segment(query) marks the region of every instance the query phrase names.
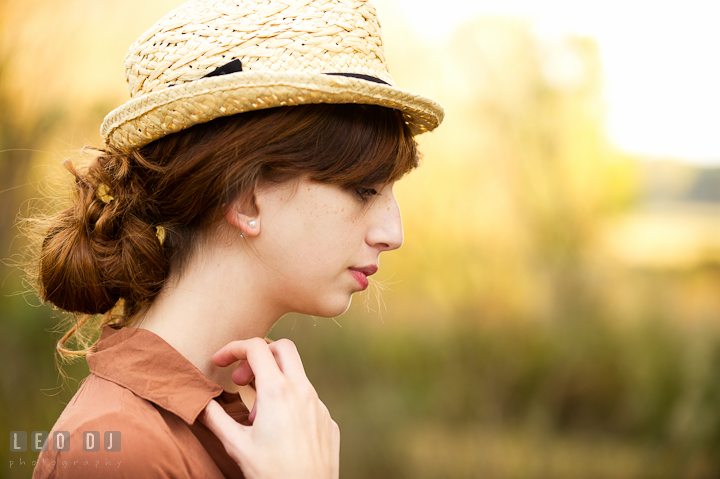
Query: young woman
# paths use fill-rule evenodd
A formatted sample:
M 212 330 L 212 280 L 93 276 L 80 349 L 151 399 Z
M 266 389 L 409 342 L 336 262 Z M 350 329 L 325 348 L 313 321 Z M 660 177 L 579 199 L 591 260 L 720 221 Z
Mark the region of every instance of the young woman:
M 74 178 L 76 199 L 50 222 L 40 250 L 38 285 L 42 298 L 78 318 L 57 346 L 62 353 L 71 354 L 65 344 L 96 326 L 88 318 L 100 318 L 101 338 L 85 351 L 91 372 L 56 423 L 35 468 L 34 477 L 338 477 L 339 430 L 307 379 L 293 344 L 285 339 L 271 344 L 262 339 L 278 319 L 290 311 L 333 318 L 347 310 L 353 293 L 365 289 L 382 252 L 399 248 L 404 240 L 399 208 L 393 194 L 393 184 L 418 165 L 414 135 L 434 128 L 442 121 L 443 109 L 431 99 L 396 88 L 386 68 L 375 10 L 365 1 L 194 0 L 169 13 L 132 45 L 125 61 L 131 100 L 106 116 L 101 130 L 106 143 L 83 168 L 67 165 Z

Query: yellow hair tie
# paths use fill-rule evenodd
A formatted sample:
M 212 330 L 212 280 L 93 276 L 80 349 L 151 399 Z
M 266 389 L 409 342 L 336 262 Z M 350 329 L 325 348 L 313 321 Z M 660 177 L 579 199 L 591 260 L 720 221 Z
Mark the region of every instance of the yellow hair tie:
M 102 201 L 106 204 L 108 204 L 114 200 L 114 199 L 109 193 L 109 188 L 106 184 L 101 184 L 97 189 L 97 195 L 101 201 Z
M 156 235 L 161 245 L 163 245 L 166 235 L 166 231 L 164 227 L 162 226 L 157 226 L 156 229 Z

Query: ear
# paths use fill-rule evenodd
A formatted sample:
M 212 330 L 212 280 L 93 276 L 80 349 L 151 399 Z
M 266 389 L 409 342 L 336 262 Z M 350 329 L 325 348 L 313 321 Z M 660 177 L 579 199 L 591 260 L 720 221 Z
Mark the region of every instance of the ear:
M 254 195 L 251 195 L 250 198 L 238 199 L 231 203 L 226 205 L 224 215 L 227 221 L 232 225 L 240 229 L 242 234 L 246 236 L 257 236 L 260 231 L 260 223 L 258 211 L 254 204 Z

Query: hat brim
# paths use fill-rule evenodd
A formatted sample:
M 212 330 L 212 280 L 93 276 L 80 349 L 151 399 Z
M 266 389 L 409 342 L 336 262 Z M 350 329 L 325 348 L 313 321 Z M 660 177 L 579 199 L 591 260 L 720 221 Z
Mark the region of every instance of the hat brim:
M 101 127 L 101 134 L 107 144 L 123 149 L 134 149 L 139 148 L 167 135 L 178 132 L 197 124 L 207 122 L 219 117 L 274 107 L 324 103 L 355 103 L 376 105 L 396 109 L 403 113 L 412 133 L 416 135 L 436 128 L 442 121 L 444 114 L 442 106 L 430 98 L 388 85 L 357 78 L 319 73 L 295 72 L 269 72 L 247 71 L 206 78 L 170 87 L 135 98 L 109 113 L 105 118 Z

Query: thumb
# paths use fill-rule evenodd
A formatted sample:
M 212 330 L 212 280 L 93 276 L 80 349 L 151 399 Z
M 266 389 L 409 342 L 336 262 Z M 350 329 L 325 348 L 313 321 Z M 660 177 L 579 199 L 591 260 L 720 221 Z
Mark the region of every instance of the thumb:
M 231 417 L 227 413 L 215 400 L 210 400 L 207 406 L 197 418 L 220 439 L 228 453 L 231 457 L 235 457 L 242 447 L 239 443 L 244 441 L 246 437 L 245 427 L 238 423 Z

